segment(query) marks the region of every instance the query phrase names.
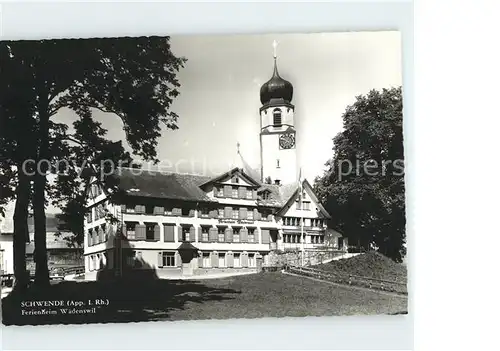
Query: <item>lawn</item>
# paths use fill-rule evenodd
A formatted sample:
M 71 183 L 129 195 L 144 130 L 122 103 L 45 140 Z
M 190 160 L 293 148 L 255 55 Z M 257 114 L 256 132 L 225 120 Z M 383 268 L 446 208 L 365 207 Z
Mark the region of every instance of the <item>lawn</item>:
M 407 312 L 407 298 L 346 287 L 341 287 L 305 278 L 276 273 L 264 273 L 251 275 L 206 281 L 206 285 L 214 289 L 225 289 L 239 291 L 239 293 L 229 294 L 231 299 L 200 304 L 188 302 L 184 309 L 172 311 L 169 319 L 175 320 L 186 319 L 208 319 L 282 317 L 319 316 L 369 314 L 389 314 Z
M 261 273 L 228 278 L 198 281 L 183 281 L 155 280 L 136 282 L 63 282 L 56 284 L 45 290 L 29 290 L 21 294 L 12 294 L 2 300 L 3 318 L 4 324 L 44 324 L 170 320 L 281 317 L 369 314 L 386 314 L 401 313 L 407 311 L 407 298 L 380 293 L 336 286 L 306 278 L 291 276 L 280 273 Z M 104 299 L 109 299 L 109 306 L 100 307 L 95 314 L 64 315 L 20 316 L 20 301 L 37 300 L 75 300 Z

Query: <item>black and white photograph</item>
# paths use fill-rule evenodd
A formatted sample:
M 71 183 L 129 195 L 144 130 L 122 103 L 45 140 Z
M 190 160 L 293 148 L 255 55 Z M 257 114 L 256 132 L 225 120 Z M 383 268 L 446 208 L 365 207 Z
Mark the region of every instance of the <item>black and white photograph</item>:
M 4 325 L 35 325 L 367 315 L 404 315 L 408 313 L 405 176 L 403 137 L 403 103 L 402 37 L 399 31 L 355 31 L 341 32 L 240 35 L 188 35 L 0 41 L 0 258 L 2 321 Z

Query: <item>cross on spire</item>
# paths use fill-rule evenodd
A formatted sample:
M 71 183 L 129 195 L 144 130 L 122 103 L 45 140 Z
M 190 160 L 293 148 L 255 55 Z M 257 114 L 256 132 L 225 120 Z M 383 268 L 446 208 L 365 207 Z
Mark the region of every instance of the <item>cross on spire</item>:
M 240 144 L 238 141 L 236 145 L 237 147 L 237 154 L 240 154 Z

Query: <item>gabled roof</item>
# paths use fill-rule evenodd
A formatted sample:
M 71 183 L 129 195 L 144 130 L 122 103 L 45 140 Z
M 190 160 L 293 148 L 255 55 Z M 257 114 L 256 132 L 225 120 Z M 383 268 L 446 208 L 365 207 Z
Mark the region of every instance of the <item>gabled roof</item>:
M 236 167 L 214 178 L 212 178 L 200 185 L 202 186 L 213 183 L 222 181 L 225 179 L 234 175 L 238 175 L 243 179 L 252 185 L 257 187 L 261 185 L 259 182 L 246 173 L 240 168 Z
M 331 219 L 330 215 L 319 201 L 315 194 L 313 189 L 309 182 L 305 178 L 302 183 L 303 189 L 306 190 L 311 198 L 316 204 L 321 214 L 327 219 Z M 293 193 L 289 196 L 287 200 L 283 205 L 281 209 L 277 213 L 278 215 L 282 215 L 294 202 L 298 195 L 299 189 L 298 183 L 295 188 Z
M 115 173 L 119 180 L 119 187 L 130 196 L 159 198 L 176 200 L 193 201 L 202 201 L 204 202 L 211 201 L 199 187 L 211 178 L 199 175 L 172 173 L 168 173 L 163 171 L 157 171 L 143 170 L 142 172 L 138 169 L 124 168 L 120 168 Z

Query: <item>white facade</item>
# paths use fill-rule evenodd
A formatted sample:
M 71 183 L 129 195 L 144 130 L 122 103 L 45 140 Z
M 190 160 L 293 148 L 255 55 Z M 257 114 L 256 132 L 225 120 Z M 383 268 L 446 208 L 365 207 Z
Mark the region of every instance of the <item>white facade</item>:
M 280 184 L 289 184 L 297 181 L 298 172 L 297 161 L 296 138 L 296 133 L 294 121 L 294 109 L 293 105 L 284 102 L 282 103 L 263 107 L 260 112 L 261 124 L 260 140 L 261 150 L 262 182 L 269 178 L 273 184 L 277 179 Z

